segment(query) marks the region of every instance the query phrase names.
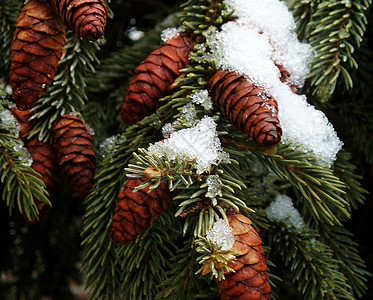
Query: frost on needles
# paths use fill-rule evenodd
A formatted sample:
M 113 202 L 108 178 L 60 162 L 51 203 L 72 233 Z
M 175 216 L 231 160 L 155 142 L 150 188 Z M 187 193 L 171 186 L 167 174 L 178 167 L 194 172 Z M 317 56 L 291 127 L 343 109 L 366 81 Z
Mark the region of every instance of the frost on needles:
M 299 149 L 313 154 L 319 158 L 327 165 L 331 165 L 342 145 L 334 129 L 324 114 L 308 103 L 305 95 L 296 94 L 290 89 L 290 85 L 294 84 L 299 87 L 303 86 L 306 77 L 309 72 L 308 60 L 312 57 L 311 47 L 307 44 L 298 41 L 295 31 L 296 26 L 292 16 L 285 3 L 277 0 L 265 0 L 261 1 L 249 0 L 225 0 L 228 10 L 234 10 L 235 20 L 225 23 L 220 30 L 211 29 L 207 37 L 206 45 L 208 50 L 203 58 L 216 62 L 219 68 L 245 75 L 249 79 L 257 85 L 263 87 L 277 100 L 279 108 L 279 118 L 283 132 L 282 141 L 286 143 L 292 143 L 299 145 Z M 280 81 L 281 74 L 277 65 L 280 65 L 291 74 L 286 83 Z

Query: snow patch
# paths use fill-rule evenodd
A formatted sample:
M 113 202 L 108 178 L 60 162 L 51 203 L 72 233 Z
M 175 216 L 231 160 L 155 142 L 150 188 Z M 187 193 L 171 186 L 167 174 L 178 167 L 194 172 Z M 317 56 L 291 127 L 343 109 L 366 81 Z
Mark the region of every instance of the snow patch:
M 177 158 L 185 159 L 189 161 L 196 160 L 197 166 L 197 173 L 200 174 L 210 169 L 213 164 L 218 164 L 224 155 L 216 129 L 216 124 L 211 117 L 205 116 L 198 124 L 193 127 L 180 130 L 171 134 L 169 138 L 158 142 L 149 146 L 148 150 L 150 154 L 162 157 L 166 155 L 171 161 L 175 161 Z
M 279 194 L 271 204 L 265 210 L 268 217 L 271 221 L 276 222 L 284 223 L 287 228 L 302 229 L 305 225 L 303 220 L 298 210 L 294 208 L 292 200 L 289 196 L 285 195 L 281 195 Z
M 219 219 L 219 220 L 215 222 L 213 227 L 208 232 L 206 238 L 217 244 L 219 248 L 221 248 L 222 251 L 226 251 L 232 248 L 234 244 L 234 236 L 232 230 L 232 228 L 227 224 L 225 220 L 221 219 Z

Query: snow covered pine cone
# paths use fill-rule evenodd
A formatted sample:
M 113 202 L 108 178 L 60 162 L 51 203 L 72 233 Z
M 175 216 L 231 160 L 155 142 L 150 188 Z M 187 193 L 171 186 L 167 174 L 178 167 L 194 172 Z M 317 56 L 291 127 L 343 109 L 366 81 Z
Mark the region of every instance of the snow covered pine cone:
M 108 12 L 104 0 L 51 0 L 57 10 L 62 18 L 67 28 L 71 29 L 81 37 L 86 40 L 95 41 L 101 37 L 105 30 Z
M 282 131 L 278 117 L 278 108 L 277 101 L 266 93 L 264 89 L 251 82 L 243 75 L 239 75 L 233 72 L 220 70 L 210 79 L 209 88 L 211 96 L 217 106 L 227 118 L 231 121 L 234 126 L 251 138 L 257 144 L 261 146 L 272 146 L 278 144 L 281 140 Z
M 172 201 L 172 195 L 168 188 L 168 184 L 167 181 L 163 182 L 155 189 L 149 192 L 149 186 L 134 193 L 134 188 L 146 181 L 148 178 L 130 178 L 125 185 L 124 189 L 118 194 L 119 202 L 116 208 L 111 233 L 112 239 L 119 244 L 123 245 L 133 240 L 142 233 L 158 219 L 164 210 L 168 209 Z
M 189 64 L 189 55 L 193 49 L 194 41 L 191 35 L 181 33 L 170 39 L 155 50 L 136 68 L 135 72 L 137 73 L 131 81 L 125 97 L 125 101 L 122 107 L 121 113 L 121 117 L 124 123 L 131 125 L 136 123 L 154 112 L 161 104 L 158 100 L 170 94 L 171 90 L 171 85 L 180 74 L 180 70 Z
M 52 146 L 48 143 L 42 142 L 35 136 L 24 145 L 30 154 L 33 160 L 31 167 L 33 169 L 41 175 L 41 179 L 44 183 L 50 196 L 54 193 L 56 187 L 57 181 L 58 168 L 56 155 Z M 39 220 L 41 219 L 49 208 L 49 205 L 34 199 L 39 211 Z M 35 220 L 30 220 L 24 215 L 26 221 L 30 223 L 35 223 Z
M 222 300 L 262 300 L 271 299 L 271 288 L 269 282 L 269 278 L 264 250 L 261 244 L 261 240 L 258 234 L 252 226 L 251 220 L 239 212 L 233 210 L 227 212 L 228 221 L 235 239 L 232 251 L 234 253 L 239 253 L 235 262 L 229 264 L 230 267 L 235 270 L 235 273 L 230 273 L 225 275 L 225 280 L 217 281 L 220 295 Z
M 60 117 L 53 127 L 53 142 L 57 155 L 57 160 L 63 175 L 76 193 L 85 199 L 92 187 L 94 182 L 94 175 L 96 167 L 96 158 L 93 143 L 93 139 L 88 129 L 82 120 L 78 117 L 67 114 Z
M 14 37 L 12 44 L 12 48 L 10 72 L 10 82 L 13 92 L 13 96 L 19 109 L 26 110 L 34 106 L 37 101 L 49 87 L 56 73 L 58 64 L 61 58 L 66 40 L 64 25 L 59 15 L 57 15 L 49 4 L 42 0 L 31 0 L 22 10 L 17 20 L 17 24 Z

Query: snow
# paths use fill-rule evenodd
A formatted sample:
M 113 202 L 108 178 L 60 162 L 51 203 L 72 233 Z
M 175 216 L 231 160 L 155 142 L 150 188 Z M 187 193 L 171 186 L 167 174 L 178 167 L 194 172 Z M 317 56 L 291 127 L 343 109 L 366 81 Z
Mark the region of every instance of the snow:
M 271 204 L 265 210 L 268 217 L 270 221 L 284 223 L 287 228 L 291 228 L 300 229 L 304 226 L 304 222 L 298 210 L 294 208 L 292 200 L 289 196 L 285 195 L 281 195 L 279 194 Z
M 110 137 L 109 137 L 104 140 L 99 146 L 100 151 L 104 157 L 111 152 L 111 150 L 117 141 L 119 137 L 119 135 L 115 135 Z
M 173 128 L 171 123 L 166 123 L 162 128 L 162 134 L 164 138 L 169 138 L 171 134 L 175 131 L 174 128 Z
M 312 153 L 321 159 L 324 164 L 330 166 L 336 158 L 336 155 L 341 148 L 343 144 L 339 139 L 333 127 L 329 122 L 324 113 L 307 103 L 306 97 L 292 92 L 289 85 L 295 83 L 298 87 L 302 86 L 309 71 L 308 62 L 312 56 L 311 47 L 298 41 L 295 32 L 295 24 L 292 16 L 285 3 L 277 0 L 265 0 L 261 1 L 247 0 L 225 0 L 229 9 L 235 9 L 234 13 L 237 17 L 236 21 L 227 22 L 218 30 L 209 29 L 206 38 L 207 51 L 203 58 L 215 62 L 219 68 L 245 75 L 249 80 L 262 87 L 277 100 L 279 109 L 279 119 L 283 132 L 282 141 L 286 143 L 293 143 L 301 150 Z M 276 64 L 283 66 L 291 74 L 285 83 L 281 82 L 279 69 Z
M 215 222 L 213 227 L 208 232 L 206 237 L 213 242 L 216 243 L 221 250 L 224 251 L 230 250 L 233 246 L 235 239 L 234 241 L 234 236 L 232 232 L 232 228 L 227 224 L 225 220 L 221 219 L 219 219 L 219 220 Z
M 221 191 L 222 183 L 219 176 L 217 175 L 209 175 L 207 178 L 206 182 L 207 184 L 207 192 L 206 196 L 210 198 L 214 198 L 220 194 L 221 194 Z
M 211 97 L 210 98 L 208 91 L 205 89 L 201 89 L 203 90 L 200 90 L 191 94 L 190 97 L 193 103 L 202 105 L 204 108 L 208 110 L 212 108 L 213 107 L 213 103 Z
M 196 124 L 197 120 L 196 108 L 195 107 L 192 103 L 189 103 L 184 106 L 183 107 L 181 111 L 183 115 L 183 120 L 189 125 L 193 126 Z
M 19 134 L 20 131 L 22 127 L 15 118 L 9 110 L 5 109 L 1 111 L 0 112 L 0 120 L 1 122 L 4 126 L 5 128 L 9 129 L 11 134 L 15 134 L 13 135 L 18 138 Z
M 181 28 L 171 27 L 170 28 L 164 29 L 161 34 L 161 37 L 162 41 L 166 43 L 167 42 L 173 38 L 177 37 L 181 31 Z
M 171 134 L 169 138 L 150 145 L 148 149 L 149 153 L 163 158 L 166 154 L 171 161 L 175 161 L 176 158 L 191 161 L 196 160 L 197 173 L 200 174 L 210 169 L 213 164 L 218 164 L 224 155 L 216 129 L 216 124 L 211 117 L 205 116 L 198 124 L 190 128 L 182 129 Z
M 33 160 L 30 154 L 26 148 L 20 143 L 18 143 L 13 146 L 13 150 L 19 153 L 18 159 L 21 161 L 21 165 L 22 164 L 29 167 L 32 165 L 33 161 Z

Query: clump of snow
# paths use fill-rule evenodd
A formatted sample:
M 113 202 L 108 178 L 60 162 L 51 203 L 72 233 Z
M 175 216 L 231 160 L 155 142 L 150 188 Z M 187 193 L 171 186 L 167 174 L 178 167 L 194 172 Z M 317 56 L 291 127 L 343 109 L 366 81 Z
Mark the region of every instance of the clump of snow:
M 227 6 L 231 9 L 235 9 L 234 13 L 238 18 L 234 21 L 228 22 L 222 26 L 220 30 L 209 30 L 206 37 L 206 43 L 210 49 L 205 53 L 204 58 L 215 62 L 219 68 L 245 75 L 248 79 L 258 86 L 265 88 L 266 92 L 277 100 L 279 108 L 279 119 L 283 132 L 282 141 L 299 145 L 301 150 L 313 152 L 316 156 L 323 160 L 326 165 L 331 165 L 336 158 L 337 152 L 341 149 L 342 145 L 333 127 L 328 121 L 325 115 L 307 103 L 305 95 L 294 94 L 288 85 L 294 83 L 299 87 L 302 86 L 309 71 L 308 61 L 312 55 L 310 46 L 298 41 L 295 32 L 295 24 L 292 16 L 285 3 L 277 0 L 225 0 Z M 277 65 L 281 65 L 291 74 L 287 82 L 280 82 L 281 73 Z
M 175 131 L 174 128 L 173 128 L 171 123 L 166 123 L 162 128 L 162 134 L 164 138 L 169 138 L 170 135 Z
M 201 174 L 206 171 L 208 171 L 213 164 L 218 164 L 223 156 L 223 152 L 219 138 L 216 129 L 216 124 L 211 117 L 205 116 L 198 124 L 193 127 L 180 130 L 171 134 L 169 138 L 149 146 L 148 150 L 150 154 L 162 157 L 166 154 L 171 161 L 175 160 L 176 158 L 185 159 L 189 161 L 196 160 L 197 173 Z
M 271 221 L 284 223 L 287 228 L 291 228 L 300 229 L 304 226 L 304 222 L 298 210 L 294 208 L 292 200 L 289 196 L 285 195 L 281 195 L 279 194 L 271 204 L 265 210 L 268 217 Z
M 190 97 L 193 103 L 199 104 L 203 106 L 204 108 L 209 110 L 210 109 L 212 108 L 213 104 L 211 97 L 210 98 L 208 91 L 205 89 L 201 89 L 203 90 L 200 90 L 191 94 Z
M 144 37 L 145 33 L 137 28 L 138 27 L 133 27 L 129 30 L 128 35 L 129 39 L 131 39 L 133 41 L 137 41 Z
M 217 244 L 219 248 L 223 251 L 226 251 L 232 248 L 234 244 L 234 236 L 232 232 L 232 228 L 227 224 L 225 220 L 221 219 L 219 219 L 219 220 L 215 222 L 213 227 L 208 232 L 206 238 Z
M 3 125 L 10 130 L 10 133 L 17 137 L 19 136 L 19 133 L 22 127 L 15 118 L 9 110 L 5 109 L 1 111 L 0 112 L 0 120 Z
M 237 16 L 237 22 L 259 32 L 267 38 L 274 50 L 272 59 L 284 67 L 290 73 L 294 83 L 301 87 L 305 78 L 309 71 L 307 61 L 311 56 L 311 49 L 310 45 L 298 41 L 295 30 L 296 25 L 291 12 L 283 1 L 275 0 L 263 0 L 259 1 L 253 0 L 225 0 L 227 7 L 235 10 L 233 14 Z
M 170 28 L 164 29 L 161 34 L 161 37 L 162 41 L 166 43 L 168 41 L 178 36 L 181 31 L 181 28 L 171 27 Z
M 209 175 L 207 178 L 206 182 L 207 184 L 207 191 L 206 196 L 212 198 L 214 198 L 222 193 L 221 192 L 222 183 L 219 176 L 217 175 Z
M 104 140 L 99 146 L 100 152 L 105 156 L 111 152 L 111 150 L 117 141 L 119 136 L 120 135 L 115 135 L 110 137 L 109 137 Z
M 188 103 L 183 107 L 181 111 L 183 115 L 183 120 L 188 124 L 192 126 L 196 124 L 197 118 L 196 110 L 195 106 L 191 103 Z
M 33 160 L 29 152 L 21 143 L 18 143 L 13 146 L 13 150 L 21 154 L 21 155 L 18 156 L 18 158 L 21 162 L 24 165 L 29 167 L 32 165 L 33 161 Z

